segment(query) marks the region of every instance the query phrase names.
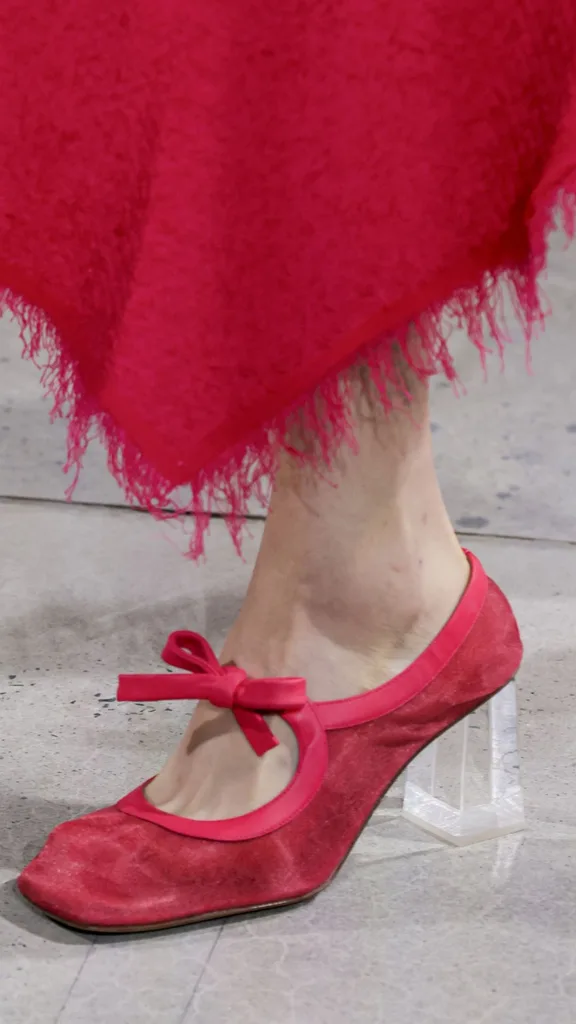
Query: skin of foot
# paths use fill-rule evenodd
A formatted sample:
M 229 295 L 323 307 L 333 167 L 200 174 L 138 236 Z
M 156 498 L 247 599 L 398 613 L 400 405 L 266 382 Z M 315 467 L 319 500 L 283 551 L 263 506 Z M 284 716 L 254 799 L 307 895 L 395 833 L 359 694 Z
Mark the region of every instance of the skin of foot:
M 458 603 L 468 580 L 469 567 L 447 515 L 435 472 L 429 418 L 427 385 L 410 377 L 410 404 L 398 399 L 386 413 L 359 389 L 354 408 L 355 451 L 343 447 L 329 472 L 320 475 L 294 458 L 285 457 L 279 472 L 258 558 L 243 606 L 220 654 L 222 663 L 234 662 L 253 677 L 300 676 L 306 679 L 309 696 L 315 701 L 345 698 L 379 686 L 407 667 L 437 635 Z M 276 715 L 267 719 L 280 744 L 260 758 L 252 750 L 231 713 L 200 702 L 182 740 L 147 791 L 148 800 L 166 812 L 198 819 L 224 819 L 244 814 L 270 801 L 288 785 L 297 764 L 298 750 L 291 729 Z

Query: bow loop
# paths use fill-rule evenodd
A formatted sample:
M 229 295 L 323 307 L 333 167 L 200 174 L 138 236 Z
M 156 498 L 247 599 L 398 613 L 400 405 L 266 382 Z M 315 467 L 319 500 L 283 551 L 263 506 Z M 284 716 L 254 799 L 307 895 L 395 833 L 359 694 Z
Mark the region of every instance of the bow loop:
M 189 631 L 182 630 L 171 633 L 164 648 L 162 655 L 163 660 L 170 666 L 183 669 L 192 672 L 216 675 L 222 674 L 224 670 L 208 642 L 199 634 Z
M 307 701 L 305 680 L 301 679 L 251 679 L 244 670 L 233 664 L 221 665 L 207 641 L 198 634 L 188 631 L 177 631 L 170 635 L 163 652 L 163 660 L 172 667 L 183 669 L 185 674 L 147 675 L 125 675 L 119 677 L 118 700 L 147 701 L 185 699 L 209 700 L 214 706 L 232 711 L 247 740 L 260 757 L 279 742 L 263 718 L 264 713 L 287 713 L 296 711 L 304 707 Z

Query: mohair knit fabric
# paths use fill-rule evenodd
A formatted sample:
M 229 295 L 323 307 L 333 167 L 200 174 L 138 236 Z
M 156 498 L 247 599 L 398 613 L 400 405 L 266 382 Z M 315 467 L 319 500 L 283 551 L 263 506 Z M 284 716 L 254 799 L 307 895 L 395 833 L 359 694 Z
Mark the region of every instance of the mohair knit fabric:
M 499 311 L 507 288 L 528 335 L 542 315 L 536 280 L 546 261 L 546 237 L 559 207 L 570 230 L 576 184 L 576 1 L 563 0 L 253 0 L 2 0 L 0 7 L 0 306 L 17 314 L 29 354 L 45 363 L 45 383 L 55 396 L 56 410 L 69 416 L 70 461 L 80 462 L 89 436 L 98 432 L 108 448 L 110 466 L 131 500 L 159 512 L 175 503 L 196 512 L 218 503 L 240 515 L 262 480 L 273 474 L 279 446 L 289 442 L 292 417 L 314 434 L 310 456 L 326 460 L 347 435 L 346 370 L 362 358 L 385 399 L 394 373 L 393 345 L 401 348 L 420 374 L 453 372 L 447 341 L 451 321 L 464 326 L 481 352 L 490 334 L 501 346 L 506 334 Z M 193 553 L 200 552 L 206 516 L 198 515 Z M 421 333 L 418 351 L 410 344 L 411 325 Z

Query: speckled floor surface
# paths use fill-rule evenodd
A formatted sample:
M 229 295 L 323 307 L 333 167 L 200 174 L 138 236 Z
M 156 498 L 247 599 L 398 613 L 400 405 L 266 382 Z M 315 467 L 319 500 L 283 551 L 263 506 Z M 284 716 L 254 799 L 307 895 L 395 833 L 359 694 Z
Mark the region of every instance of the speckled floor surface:
M 15 893 L 13 878 L 56 822 L 113 800 L 156 768 L 182 727 L 187 711 L 175 705 L 132 707 L 113 703 L 116 672 L 154 666 L 167 631 L 182 625 L 200 629 L 216 644 L 240 603 L 262 526 L 255 522 L 245 564 L 236 558 L 220 521 L 213 522 L 207 565 L 193 566 L 178 554 L 178 534 L 116 504 L 119 496 L 105 476 L 98 452 L 92 455 L 79 496 L 87 505 L 66 506 L 55 501 L 61 494 L 62 434 L 49 429 L 34 375 L 17 361 L 12 329 L 1 324 L 0 435 L 0 529 L 0 1024 L 345 1024 L 573 1024 L 576 1019 L 576 630 L 576 376 L 575 257 L 555 252 L 549 284 L 556 311 L 534 353 L 534 376 L 526 379 L 521 349 L 511 350 L 505 378 L 494 364 L 486 385 L 473 353 L 457 345 L 468 397 L 458 402 L 446 388 L 436 387 L 434 415 L 440 472 L 453 516 L 472 547 L 509 594 L 525 633 L 526 658 L 519 682 L 524 782 L 529 823 L 526 833 L 462 850 L 447 848 L 400 818 L 401 785 L 394 787 L 334 884 L 311 904 L 289 911 L 139 938 L 112 939 L 78 936 L 36 915 Z

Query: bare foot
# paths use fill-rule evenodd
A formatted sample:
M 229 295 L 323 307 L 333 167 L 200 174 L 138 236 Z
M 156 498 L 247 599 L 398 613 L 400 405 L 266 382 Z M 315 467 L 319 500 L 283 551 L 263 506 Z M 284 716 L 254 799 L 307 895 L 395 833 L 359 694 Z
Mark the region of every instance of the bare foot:
M 415 396 L 409 414 L 403 409 L 380 418 L 358 415 L 359 454 L 341 453 L 336 482 L 321 480 L 287 459 L 280 474 L 254 574 L 241 612 L 226 641 L 221 661 L 233 661 L 254 677 L 299 676 L 306 678 L 309 696 L 315 700 L 341 699 L 380 685 L 410 664 L 438 634 L 457 604 L 468 580 L 468 564 L 448 520 L 435 475 L 427 416 L 427 393 L 423 385 L 414 383 Z M 267 720 L 281 743 L 259 759 L 229 713 L 201 703 L 194 713 L 182 742 L 147 791 L 148 799 L 166 812 L 201 819 L 220 819 L 242 815 L 270 801 L 287 786 L 297 765 L 297 747 L 289 726 L 276 716 Z

